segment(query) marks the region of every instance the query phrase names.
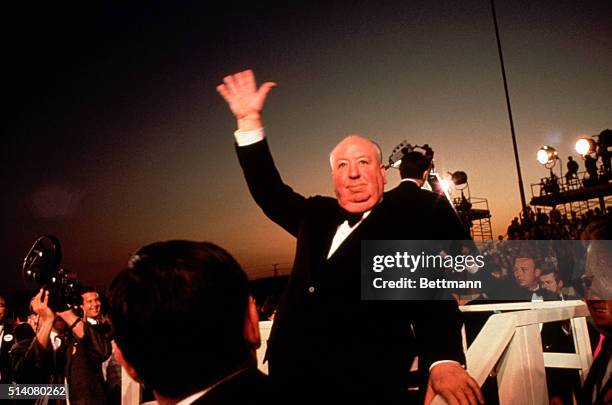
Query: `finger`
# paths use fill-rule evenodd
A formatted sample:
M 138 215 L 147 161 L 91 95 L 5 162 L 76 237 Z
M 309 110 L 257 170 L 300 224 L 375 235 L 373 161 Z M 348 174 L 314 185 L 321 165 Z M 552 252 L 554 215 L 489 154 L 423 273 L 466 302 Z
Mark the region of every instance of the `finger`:
M 455 389 L 452 391 L 455 397 L 457 398 L 458 404 L 463 405 L 473 405 L 469 402 L 468 398 L 461 387 L 457 389 Z
M 246 81 L 245 79 L 246 71 L 242 71 L 244 72 L 240 72 L 234 75 L 235 79 L 235 83 L 238 89 L 243 89 Z
M 216 89 L 225 100 L 229 103 L 231 95 L 230 94 L 226 86 L 227 85 L 221 84 L 217 86 Z
M 474 392 L 473 393 L 473 388 L 468 385 L 464 390 L 463 392 L 466 397 L 468 401 L 469 405 L 478 405 L 479 403 Z
M 39 302 L 42 294 L 42 289 L 40 289 L 38 293 L 31 299 L 30 306 L 33 307 Z
M 236 94 L 237 92 L 234 76 L 230 75 L 229 75 L 225 77 L 224 78 L 223 80 L 227 88 L 227 89 L 230 93 L 231 94 Z
M 272 88 L 277 86 L 277 84 L 273 82 L 267 82 L 263 84 L 262 84 L 257 93 L 261 98 L 264 101 L 266 97 L 269 92 Z
M 44 293 L 44 299 L 43 297 L 42 303 L 45 305 L 47 305 L 49 297 L 48 291 L 45 295 Z
M 484 404 L 485 400 L 480 388 L 476 380 L 471 377 L 470 377 L 467 382 L 472 391 L 476 396 L 480 404 Z
M 435 393 L 432 387 L 428 383 L 426 394 L 424 401 L 424 405 L 429 405 L 435 396 Z
M 449 405 L 462 405 L 458 398 L 456 397 L 452 391 L 445 391 L 444 394 L 440 393 L 440 394 L 448 404 Z
M 244 84 L 247 90 L 251 92 L 256 92 L 256 85 L 255 78 L 254 74 L 252 70 L 248 70 L 244 72 Z

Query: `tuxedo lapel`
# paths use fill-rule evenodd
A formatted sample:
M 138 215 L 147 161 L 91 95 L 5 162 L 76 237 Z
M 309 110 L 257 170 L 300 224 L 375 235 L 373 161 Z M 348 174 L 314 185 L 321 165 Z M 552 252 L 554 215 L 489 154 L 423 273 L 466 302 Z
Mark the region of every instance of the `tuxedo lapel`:
M 318 235 L 316 243 L 316 247 L 314 250 L 317 257 L 323 262 L 328 261 L 327 256 L 330 250 L 335 235 L 339 227 L 344 220 L 339 210 L 332 214 L 326 219 L 322 219 L 318 224 L 318 228 L 315 234 Z

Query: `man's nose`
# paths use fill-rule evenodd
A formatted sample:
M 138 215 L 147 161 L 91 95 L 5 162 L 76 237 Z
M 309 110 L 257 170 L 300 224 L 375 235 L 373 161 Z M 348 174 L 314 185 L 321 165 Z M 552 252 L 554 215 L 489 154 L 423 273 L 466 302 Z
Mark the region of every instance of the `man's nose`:
M 353 179 L 361 177 L 360 176 L 359 168 L 358 165 L 356 163 L 351 163 L 349 166 L 349 178 Z

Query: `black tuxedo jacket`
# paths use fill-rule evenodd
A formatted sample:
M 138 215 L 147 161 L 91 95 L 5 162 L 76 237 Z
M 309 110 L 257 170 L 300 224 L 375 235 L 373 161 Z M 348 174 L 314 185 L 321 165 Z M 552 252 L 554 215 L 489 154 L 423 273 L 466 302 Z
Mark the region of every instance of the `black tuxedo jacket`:
M 597 358 L 594 361 L 590 368 L 578 400 L 579 405 L 588 405 L 592 404 L 597 405 L 609 404 L 604 400 L 612 388 L 612 378 L 608 378 L 608 380 L 602 387 L 602 383 L 605 377 L 611 377 L 606 375 L 609 364 L 612 360 L 612 337 L 607 337 L 604 341 L 601 352 Z M 593 395 L 595 387 L 599 387 L 594 400 Z
M 105 324 L 92 325 L 83 319 L 85 335 L 81 340 L 72 336 L 67 340 L 66 374 L 71 405 L 89 404 L 93 403 L 100 404 L 108 403 L 102 372 L 102 363 L 110 357 L 112 349 Z
M 413 301 L 361 301 L 360 296 L 360 255 L 361 239 L 390 239 L 403 234 L 391 231 L 393 214 L 390 210 L 399 202 L 391 196 L 385 206 L 379 204 L 361 224 L 354 230 L 328 260 L 327 255 L 337 228 L 343 221 L 339 214 L 337 199 L 320 196 L 305 198 L 284 184 L 274 164 L 266 140 L 236 149 L 251 195 L 267 216 L 297 238 L 295 258 L 289 281 L 278 308 L 268 345 L 269 371 L 272 379 L 293 401 L 321 398 L 354 398 L 375 400 L 377 404 L 395 402 L 404 395 L 409 368 L 415 355 L 419 354 L 421 370 L 427 370 L 432 362 L 445 359 L 464 361 L 461 344 L 459 311 L 454 300 L 428 303 Z M 415 228 L 408 234 L 417 237 L 418 233 Z M 438 234 L 425 231 L 427 237 Z M 425 203 L 419 207 L 425 210 Z
M 272 405 L 276 404 L 276 399 L 272 391 L 271 385 L 267 376 L 255 368 L 246 371 L 220 384 L 195 401 L 192 405 L 235 405 L 239 404 L 258 405 Z
M 388 239 L 407 240 L 446 240 L 450 241 L 465 240 L 470 240 L 471 237 L 467 229 L 461 222 L 458 216 L 448 200 L 443 196 L 421 188 L 415 183 L 411 181 L 403 181 L 398 186 L 384 194 L 381 206 L 385 208 L 389 222 L 397 225 L 387 230 Z

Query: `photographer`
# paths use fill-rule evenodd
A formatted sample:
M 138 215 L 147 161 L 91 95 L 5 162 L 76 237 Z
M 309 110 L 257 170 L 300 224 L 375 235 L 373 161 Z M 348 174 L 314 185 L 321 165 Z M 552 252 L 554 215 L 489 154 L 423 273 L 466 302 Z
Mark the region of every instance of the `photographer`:
M 45 290 L 41 289 L 31 302 L 32 309 L 39 317 L 38 327 L 35 338 L 19 342 L 11 352 L 15 380 L 19 383 L 51 383 L 58 384 L 67 383 L 67 393 L 71 405 L 92 403 L 107 404 L 100 365 L 110 356 L 111 350 L 110 343 L 105 334 L 94 325 L 84 321 L 70 309 L 56 313 L 48 307 L 49 295 Z

